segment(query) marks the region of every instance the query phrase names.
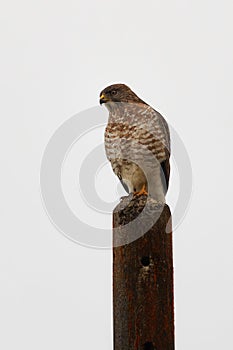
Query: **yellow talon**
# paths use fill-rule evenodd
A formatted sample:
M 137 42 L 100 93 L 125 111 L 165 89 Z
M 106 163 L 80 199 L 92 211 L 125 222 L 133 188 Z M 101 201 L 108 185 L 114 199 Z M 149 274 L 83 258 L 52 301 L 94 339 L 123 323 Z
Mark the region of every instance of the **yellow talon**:
M 145 195 L 148 196 L 148 192 L 146 191 L 146 187 L 144 184 L 142 188 L 140 191 L 136 192 L 134 192 L 134 195 L 137 196 Z

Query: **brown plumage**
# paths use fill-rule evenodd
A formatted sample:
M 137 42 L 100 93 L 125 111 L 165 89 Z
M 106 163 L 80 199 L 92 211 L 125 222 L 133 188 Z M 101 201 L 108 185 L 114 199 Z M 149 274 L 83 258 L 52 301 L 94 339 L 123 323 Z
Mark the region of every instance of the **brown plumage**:
M 159 201 L 165 201 L 165 195 L 169 184 L 170 168 L 169 158 L 170 156 L 170 138 L 169 129 L 167 123 L 160 113 L 156 111 L 145 102 L 138 97 L 129 87 L 123 84 L 114 84 L 104 89 L 100 94 L 100 103 L 105 105 L 109 111 L 109 117 L 108 124 L 105 131 L 105 147 L 107 157 L 111 163 L 114 173 L 118 176 L 127 192 L 134 193 L 148 192 L 152 197 Z

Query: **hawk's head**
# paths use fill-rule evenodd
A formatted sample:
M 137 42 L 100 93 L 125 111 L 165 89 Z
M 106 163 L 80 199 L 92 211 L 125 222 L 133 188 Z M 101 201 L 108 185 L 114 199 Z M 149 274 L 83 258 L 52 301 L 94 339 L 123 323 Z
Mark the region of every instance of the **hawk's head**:
M 106 103 L 107 104 L 112 102 L 141 103 L 145 104 L 145 102 L 140 99 L 129 87 L 124 84 L 116 84 L 106 87 L 100 94 L 100 104 Z

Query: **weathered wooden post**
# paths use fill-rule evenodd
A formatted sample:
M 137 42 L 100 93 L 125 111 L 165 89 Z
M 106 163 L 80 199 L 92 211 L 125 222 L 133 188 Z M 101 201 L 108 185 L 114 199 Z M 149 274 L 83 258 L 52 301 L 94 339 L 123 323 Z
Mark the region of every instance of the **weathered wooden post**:
M 113 298 L 114 324 L 114 350 L 174 350 L 174 312 L 173 289 L 173 266 L 171 220 L 171 214 L 168 206 L 159 204 L 149 197 L 143 195 L 130 200 L 125 197 L 115 209 L 113 215 Z M 127 225 L 137 217 L 136 225 Z M 135 231 L 138 238 L 134 240 Z M 144 210 L 146 204 L 148 210 Z

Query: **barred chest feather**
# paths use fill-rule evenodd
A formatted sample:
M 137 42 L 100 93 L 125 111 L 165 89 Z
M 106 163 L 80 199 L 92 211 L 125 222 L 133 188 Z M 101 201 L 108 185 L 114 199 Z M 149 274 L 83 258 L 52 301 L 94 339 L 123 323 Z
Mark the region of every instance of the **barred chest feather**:
M 147 158 L 143 160 L 153 161 L 152 158 L 146 156 L 145 150 L 147 150 L 156 157 L 159 162 L 162 162 L 170 151 L 170 139 L 168 129 L 166 122 L 161 115 L 148 105 L 132 103 L 115 103 L 110 109 L 108 124 L 105 131 L 105 147 L 107 156 L 109 160 L 114 159 L 126 159 L 134 157 L 136 155 L 141 158 Z

